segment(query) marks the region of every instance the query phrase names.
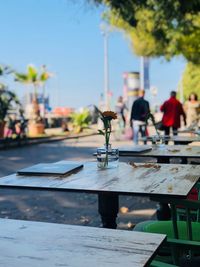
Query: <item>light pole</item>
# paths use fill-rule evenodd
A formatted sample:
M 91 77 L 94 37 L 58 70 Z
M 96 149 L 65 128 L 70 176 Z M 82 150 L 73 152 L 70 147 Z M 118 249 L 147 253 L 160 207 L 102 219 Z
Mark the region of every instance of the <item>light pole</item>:
M 156 111 L 156 99 L 158 92 L 158 88 L 154 86 L 151 86 L 150 88 L 150 92 L 152 96 L 152 105 L 155 110 L 153 111 Z
M 145 57 L 142 56 L 140 60 L 140 89 L 147 90 L 145 89 L 149 89 L 150 85 L 149 78 L 149 58 Z
M 100 26 L 101 32 L 103 36 L 104 40 L 104 93 L 105 109 L 108 110 L 109 108 L 109 100 L 108 96 L 109 92 L 109 71 L 108 54 L 108 40 L 109 32 L 110 30 L 108 25 L 104 23 L 103 22 Z
M 142 57 L 144 56 L 140 57 L 140 89 L 144 90 L 145 89 L 144 86 L 144 57 Z

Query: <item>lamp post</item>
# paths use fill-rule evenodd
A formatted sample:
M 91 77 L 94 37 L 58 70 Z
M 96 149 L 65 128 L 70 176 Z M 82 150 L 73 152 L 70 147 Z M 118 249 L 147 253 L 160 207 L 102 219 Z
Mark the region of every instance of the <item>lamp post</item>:
M 156 99 L 158 92 L 158 88 L 154 86 L 151 86 L 150 88 L 150 92 L 152 96 L 152 103 L 153 101 L 152 105 L 154 109 L 155 112 L 156 110 Z
M 109 108 L 109 100 L 108 96 L 109 92 L 109 71 L 108 54 L 108 37 L 110 29 L 108 25 L 104 23 L 103 22 L 100 26 L 101 32 L 103 36 L 104 42 L 104 93 L 105 109 L 108 110 Z
M 142 56 L 140 62 L 140 89 L 146 90 L 149 89 L 150 85 L 149 78 L 149 58 L 145 57 Z

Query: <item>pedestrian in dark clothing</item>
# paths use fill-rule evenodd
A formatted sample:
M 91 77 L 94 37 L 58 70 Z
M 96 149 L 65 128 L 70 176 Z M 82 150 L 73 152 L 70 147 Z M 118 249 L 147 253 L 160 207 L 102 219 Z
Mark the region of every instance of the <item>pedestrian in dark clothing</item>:
M 130 124 L 133 128 L 133 140 L 135 144 L 138 144 L 138 136 L 140 132 L 141 134 L 141 136 L 144 137 L 146 136 L 147 129 L 146 128 L 146 124 L 145 122 L 147 114 L 150 112 L 149 103 L 149 102 L 144 99 L 145 92 L 146 91 L 142 90 L 139 93 L 139 98 L 133 102 L 130 119 Z
M 183 117 L 185 126 L 186 124 L 186 116 L 182 105 L 176 98 L 176 92 L 174 91 L 173 90 L 170 94 L 170 98 L 166 101 L 163 104 L 160 108 L 160 110 L 164 113 L 163 115 L 162 122 L 165 135 L 169 135 L 170 133 L 170 128 L 172 128 L 173 134 L 173 135 L 177 135 L 177 129 L 180 128 L 181 124 L 180 119 L 182 115 Z

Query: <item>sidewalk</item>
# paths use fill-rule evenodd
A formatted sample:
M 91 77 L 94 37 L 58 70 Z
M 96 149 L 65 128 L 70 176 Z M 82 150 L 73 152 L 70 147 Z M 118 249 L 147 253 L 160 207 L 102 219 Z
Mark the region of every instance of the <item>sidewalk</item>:
M 32 137 L 27 137 L 22 139 L 14 138 L 16 139 L 10 138 L 8 138 L 0 139 L 0 150 L 3 149 L 7 149 L 15 147 L 19 147 L 24 146 L 37 144 L 51 142 L 61 141 L 67 139 L 75 139 L 89 136 L 97 134 L 92 128 L 90 131 L 86 131 L 82 133 L 78 134 L 76 134 L 72 132 L 67 132 L 65 133 L 61 131 L 61 128 L 53 128 L 51 129 L 45 129 L 46 136 Z

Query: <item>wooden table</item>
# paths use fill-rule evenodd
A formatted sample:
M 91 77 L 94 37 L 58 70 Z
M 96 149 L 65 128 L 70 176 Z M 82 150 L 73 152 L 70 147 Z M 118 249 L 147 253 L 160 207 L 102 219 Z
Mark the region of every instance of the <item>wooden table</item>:
M 155 255 L 157 250 L 166 238 L 165 235 L 144 233 L 131 231 L 104 229 L 82 226 L 75 226 L 59 224 L 26 221 L 16 220 L 0 219 L 0 265 L 3 267 L 53 267 L 65 266 L 74 267 L 92 267 L 96 266 L 113 267 L 120 267 L 124 266 L 131 267 L 142 267 L 147 266 Z
M 175 145 L 187 145 L 193 142 L 200 142 L 200 136 L 182 136 L 177 135 L 173 136 L 162 136 L 163 140 L 167 142 L 169 141 L 173 141 Z M 146 137 L 143 137 L 139 139 L 144 142 L 149 141 L 153 143 L 151 144 L 155 144 L 156 143 L 155 138 L 154 136 L 150 136 Z
M 118 196 L 121 195 L 134 195 L 151 197 L 156 196 L 162 200 L 162 197 L 168 197 L 170 202 L 170 197 L 182 198 L 186 198 L 189 192 L 198 181 L 200 177 L 200 165 L 161 164 L 147 165 L 137 164 L 137 166 L 133 167 L 125 163 L 119 163 L 119 168 L 108 169 L 102 170 L 97 168 L 97 162 L 84 163 L 84 168 L 79 171 L 78 173 L 67 176 L 69 177 L 41 176 L 19 176 L 15 174 L 0 178 L 0 187 L 5 188 L 16 188 L 42 190 L 57 190 L 64 191 L 85 192 L 98 194 L 99 213 L 101 215 L 103 226 L 107 228 L 117 228 L 116 219 L 119 207 Z M 59 162 L 63 163 L 64 161 Z
M 0 256 L 0 263 L 2 267 L 57 267 L 55 266 L 86 267 L 102 266 L 107 267 L 119 267 L 123 266 L 132 267 L 140 267 L 147 266 L 155 254 L 157 250 L 166 238 L 165 235 L 153 234 L 130 231 L 104 229 L 82 226 L 75 226 L 59 224 L 25 221 L 0 219 L 0 247 L 1 251 Z
M 186 133 L 194 135 L 197 134 L 198 136 L 198 130 L 192 129 L 181 129 L 183 130 L 179 129 L 181 130 L 177 130 L 177 133 Z
M 200 146 L 177 145 L 170 146 L 166 145 L 152 145 L 152 150 L 144 152 L 136 152 L 134 151 L 138 148 L 137 147 L 143 148 L 141 147 L 149 147 L 147 146 L 131 146 L 123 147 L 119 148 L 119 155 L 125 157 L 143 157 L 147 158 L 151 157 L 156 158 L 158 163 L 170 163 L 170 158 L 180 158 L 182 164 L 187 164 L 189 158 L 190 159 L 191 158 L 200 159 Z

